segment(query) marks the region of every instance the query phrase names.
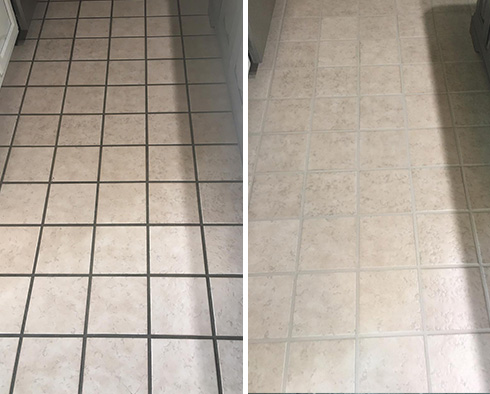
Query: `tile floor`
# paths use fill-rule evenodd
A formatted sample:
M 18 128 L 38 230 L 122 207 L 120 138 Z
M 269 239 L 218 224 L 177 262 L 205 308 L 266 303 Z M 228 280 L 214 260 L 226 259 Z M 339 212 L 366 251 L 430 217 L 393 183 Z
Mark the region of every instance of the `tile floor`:
M 490 335 L 489 312 L 490 262 L 490 86 L 479 57 L 474 53 L 469 33 L 473 1 L 460 0 L 277 0 L 264 60 L 255 77 L 249 79 L 250 228 L 249 241 L 249 391 L 255 392 L 490 392 Z
M 0 393 L 148 393 L 242 393 L 242 180 L 241 159 L 231 115 L 217 40 L 207 20 L 207 3 L 195 0 L 50 1 L 39 3 L 25 43 L 16 47 L 0 95 L 0 159 L 2 164 L 0 198 L 0 341 Z

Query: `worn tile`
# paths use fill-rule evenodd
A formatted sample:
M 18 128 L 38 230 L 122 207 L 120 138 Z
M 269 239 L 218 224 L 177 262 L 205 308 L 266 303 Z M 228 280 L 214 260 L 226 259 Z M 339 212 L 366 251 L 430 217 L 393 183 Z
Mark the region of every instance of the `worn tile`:
M 308 170 L 323 170 L 346 169 L 352 169 L 356 167 L 357 136 L 353 133 L 317 133 L 311 135 L 310 144 Z M 330 155 L 325 155 L 325 152 L 330 152 Z
M 305 98 L 312 97 L 314 91 L 315 73 L 314 69 L 306 68 L 299 68 L 276 70 L 272 79 L 270 91 L 270 97 L 275 98 Z
M 243 356 L 243 341 L 236 341 L 220 340 L 218 343 L 219 356 L 220 360 L 220 365 L 222 377 L 223 391 L 227 393 L 240 393 L 243 389 L 243 367 L 244 363 Z
M 464 164 L 489 164 L 490 162 L 489 154 L 490 134 L 488 128 L 458 128 L 456 131 L 459 138 L 462 160 Z
M 12 61 L 25 60 L 32 60 L 33 58 L 37 43 L 37 41 L 33 40 L 27 40 L 22 43 L 20 43 L 14 47 L 11 58 Z M 71 42 L 67 40 L 62 40 L 69 44 L 71 49 Z M 41 44 L 38 44 L 38 53 L 40 52 Z M 48 40 L 43 40 L 42 44 L 46 44 Z M 69 52 L 67 57 L 69 57 Z M 45 45 L 42 46 L 45 47 Z
M 490 264 L 490 213 L 475 213 L 474 216 L 475 223 L 477 236 L 480 248 L 482 259 L 483 264 Z
M 31 62 L 11 62 L 6 71 L 3 79 L 2 86 L 6 86 L 25 85 L 27 81 L 31 67 Z
M 145 220 L 145 210 L 146 193 L 144 184 L 126 183 L 116 183 L 114 184 L 101 184 L 99 187 L 99 194 L 97 216 L 97 222 L 102 223 L 143 223 Z
M 317 16 L 321 14 L 321 1 L 317 0 L 292 0 L 287 2 L 286 6 L 285 15 L 289 17 L 307 16 L 310 17 Z
M 481 92 L 482 93 L 468 93 L 452 94 L 450 97 L 454 118 L 454 122 L 456 126 L 488 125 L 490 122 L 490 116 L 486 110 L 488 102 L 490 104 L 490 94 Z
M 280 39 L 283 41 L 313 41 L 318 39 L 320 34 L 320 18 L 304 17 L 294 17 L 292 18 L 285 18 L 283 21 L 282 30 Z
M 398 94 L 402 92 L 401 83 L 400 68 L 397 66 L 365 66 L 361 67 L 360 76 L 360 90 L 361 94 Z
M 406 144 L 406 135 L 405 131 L 379 131 L 374 132 L 361 132 L 360 137 L 360 163 L 361 169 L 387 168 L 396 167 L 408 167 L 408 150 Z
M 197 167 L 199 179 L 204 181 L 209 180 L 242 180 L 242 161 L 239 149 L 234 146 L 211 146 L 207 147 L 203 146 L 198 146 L 196 149 Z
M 186 59 L 189 58 L 216 58 L 221 57 L 221 51 L 219 43 L 215 36 L 193 36 L 191 37 L 184 37 L 184 41 L 185 55 Z M 181 47 L 174 47 L 177 51 L 178 57 L 182 56 L 182 52 Z M 174 45 L 179 45 L 176 40 Z
M 27 121 L 25 116 L 20 116 L 17 122 L 17 117 L 12 115 L 13 116 L 0 116 L 0 145 L 9 145 L 11 142 L 14 129 L 17 123 L 16 135 L 19 135 L 25 133 L 23 124 Z M 41 120 L 38 124 L 41 129 L 44 125 Z M 47 130 L 45 134 L 50 134 Z M 32 140 L 37 141 L 34 137 Z M 16 144 L 15 140 L 13 144 Z
M 227 86 L 222 84 L 207 84 L 205 85 L 193 85 L 189 86 L 189 96 L 190 106 L 192 111 L 228 111 L 232 110 L 228 92 Z
M 150 214 L 150 222 L 155 223 L 195 223 L 199 221 L 196 188 L 195 184 L 189 183 L 167 183 L 165 184 L 150 184 L 149 206 Z
M 433 64 L 418 64 L 404 65 L 402 69 L 404 84 L 404 89 L 405 93 L 425 93 L 446 92 L 446 86 L 444 78 L 444 73 L 442 64 L 435 63 Z
M 15 361 L 16 353 L 18 345 L 18 339 L 13 337 L 11 338 L 1 338 L 0 341 L 0 389 L 6 392 L 10 387 L 11 379 Z
M 298 67 L 307 68 L 307 67 L 311 68 L 316 66 L 317 54 L 317 43 L 306 41 L 304 42 L 280 42 L 279 45 L 275 65 L 276 69 L 285 68 L 294 68 Z
M 18 114 L 20 111 L 21 103 L 24 107 L 26 105 L 26 101 L 22 102 L 25 88 L 15 87 L 4 87 L 0 92 L 0 114 Z M 34 105 L 31 105 L 27 108 L 36 110 L 38 107 Z
M 30 87 L 26 89 L 24 101 L 22 107 L 22 113 L 27 114 L 55 114 L 60 113 L 62 106 L 64 88 L 58 87 Z M 68 107 L 68 96 L 65 100 L 65 112 Z
M 426 37 L 422 38 L 400 38 L 400 45 L 402 61 L 404 64 L 423 63 L 436 63 L 441 61 L 441 57 L 438 45 L 435 37 Z
M 359 21 L 359 34 L 362 39 L 368 40 L 372 40 L 383 39 L 387 37 L 397 37 L 397 20 L 395 16 L 389 15 L 384 16 L 362 16 Z
M 321 40 L 340 40 L 357 39 L 359 34 L 358 19 L 356 16 L 332 16 L 321 19 Z

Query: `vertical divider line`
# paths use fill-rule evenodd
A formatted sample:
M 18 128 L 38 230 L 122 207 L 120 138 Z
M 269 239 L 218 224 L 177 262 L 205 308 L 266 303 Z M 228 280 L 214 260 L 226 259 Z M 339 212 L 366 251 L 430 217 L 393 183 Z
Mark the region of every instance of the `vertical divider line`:
M 422 334 L 424 346 L 424 356 L 425 360 L 426 376 L 428 392 L 432 392 L 432 385 L 430 371 L 430 362 L 428 346 L 427 324 L 426 311 L 424 299 L 424 292 L 421 266 L 420 262 L 417 212 L 415 198 L 414 186 L 412 172 L 410 148 L 409 128 L 406 96 L 405 89 L 403 67 L 404 67 L 401 50 L 401 42 L 398 19 L 398 11 L 396 17 L 397 41 L 398 52 L 400 63 L 400 79 L 402 94 L 402 102 L 403 106 L 405 141 L 409 166 L 408 168 L 411 205 L 412 227 L 414 235 L 416 262 L 417 281 L 419 292 L 419 302 L 422 330 Z
M 205 232 L 200 191 L 198 168 L 195 140 L 193 125 L 188 74 L 185 47 L 185 43 L 182 22 L 182 16 L 180 0 L 176 0 L 178 13 L 179 23 L 180 40 L 182 48 L 183 64 L 188 112 L 188 117 L 191 137 L 195 182 L 198 210 L 203 256 L 203 260 L 205 272 L 210 319 L 212 337 L 215 360 L 215 365 L 217 382 L 218 394 L 223 394 L 223 389 L 217 336 L 213 302 L 212 291 L 207 255 Z
M 111 0 L 110 13 L 110 19 L 108 37 L 108 43 L 106 63 L 106 71 L 104 89 L 103 107 L 102 112 L 101 129 L 99 155 L 95 199 L 92 239 L 88 280 L 84 328 L 82 340 L 82 346 L 79 381 L 79 394 L 83 393 L 84 373 L 88 335 L 88 329 L 91 295 L 92 286 L 96 236 L 97 224 L 97 216 L 100 187 L 100 183 L 102 162 L 106 108 L 108 84 L 109 66 L 111 46 L 111 41 L 113 18 L 114 0 Z M 77 24 L 78 22 L 78 14 L 77 16 Z M 82 0 L 80 0 L 80 6 L 81 4 Z
M 12 375 L 9 393 L 14 394 L 16 377 L 20 358 L 20 354 L 23 342 L 28 313 L 33 290 L 34 282 L 42 239 L 43 232 L 47 211 L 55 164 L 62 118 L 68 86 L 68 82 L 74 50 L 75 37 L 78 24 L 78 16 L 80 12 L 81 4 L 80 0 L 77 10 L 77 19 L 75 23 L 71 49 L 68 63 L 67 72 L 63 89 L 62 99 L 57 128 L 55 143 L 53 150 L 53 155 L 51 163 L 44 204 L 34 258 L 32 272 L 28 289 L 18 345 L 15 359 L 12 371 Z M 8 157 L 11 151 L 20 116 L 32 70 L 39 45 L 39 42 L 49 6 L 52 2 L 48 0 L 41 24 L 41 29 L 37 40 L 22 99 L 17 120 L 9 149 Z M 8 156 L 4 165 L 4 171 L 2 174 L 2 182 L 6 172 Z

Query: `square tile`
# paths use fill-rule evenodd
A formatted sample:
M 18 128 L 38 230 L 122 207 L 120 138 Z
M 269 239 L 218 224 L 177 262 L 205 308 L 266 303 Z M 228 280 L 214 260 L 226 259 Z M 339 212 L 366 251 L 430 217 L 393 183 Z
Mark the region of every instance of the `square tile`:
M 70 70 L 70 74 L 68 82 L 69 85 L 104 85 L 106 82 L 106 62 L 98 61 L 76 61 L 71 63 Z
M 58 61 L 56 62 L 34 62 L 32 67 L 31 72 L 29 79 L 29 85 L 65 85 L 66 83 L 68 67 L 69 62 L 62 62 Z
M 25 309 L 30 279 L 26 277 L 0 277 L 0 283 L 2 287 L 2 292 L 0 296 L 0 310 L 2 314 L 8 318 L 4 319 L 0 325 L 1 333 L 20 333 Z M 3 363 L 0 363 L 3 367 Z
M 410 149 L 410 161 L 413 166 L 423 166 L 449 164 L 459 164 L 459 159 L 456 144 L 455 134 L 453 129 L 422 129 L 420 130 L 411 130 L 408 132 Z
M 435 35 L 435 27 L 433 18 L 422 18 L 417 14 L 398 14 L 398 25 L 399 33 L 400 37 L 426 37 Z
M 399 331 L 419 331 L 422 327 L 417 274 L 416 270 L 404 270 L 402 271 L 368 272 L 362 272 L 360 275 L 360 332 L 365 333 Z
M 152 278 L 151 284 L 152 302 L 152 334 L 175 335 L 211 335 L 211 329 L 206 282 L 204 278 Z
M 110 273 L 122 274 L 127 273 L 146 273 L 147 269 L 146 264 L 146 231 L 145 227 L 119 227 L 112 226 L 108 227 L 98 227 L 96 231 L 93 270 L 96 273 L 101 273 L 105 274 Z
M 4 77 L 2 85 L 5 86 L 26 85 L 27 81 L 31 67 L 31 62 L 11 62 L 6 71 Z
M 337 16 L 348 15 L 357 15 L 359 9 L 358 0 L 345 0 L 340 3 L 334 0 L 326 0 L 322 2 L 322 15 L 333 15 Z
M 102 115 L 63 115 L 62 119 L 58 144 L 61 145 L 95 145 L 100 144 L 101 136 Z
M 400 38 L 400 44 L 402 60 L 403 64 L 424 63 L 438 63 L 441 59 L 439 49 L 435 37 L 426 37 L 422 38 Z
M 111 1 L 85 1 L 81 4 L 79 16 L 80 18 L 101 17 L 109 17 L 111 14 Z M 114 3 L 114 9 L 116 6 Z
M 358 86 L 358 69 L 355 67 L 332 67 L 330 68 L 318 68 L 317 70 L 315 90 L 316 97 L 341 96 L 351 96 L 357 94 Z
M 328 40 L 357 39 L 359 32 L 359 27 L 358 18 L 355 16 L 335 16 L 331 17 L 326 17 L 321 20 L 321 40 Z
M 319 52 L 318 67 L 339 66 L 358 66 L 359 46 L 357 41 L 324 41 L 320 43 Z
M 397 37 L 397 20 L 395 16 L 389 15 L 384 16 L 364 16 L 360 18 L 359 23 L 359 34 L 362 39 L 371 40 L 380 40 L 386 37 Z
M 35 279 L 27 318 L 26 329 L 26 333 L 33 333 L 68 334 L 83 333 L 83 329 L 85 320 L 85 310 L 87 299 L 88 278 L 64 277 L 41 277 Z
M 145 180 L 145 147 L 104 147 L 102 151 L 102 159 L 100 179 L 104 181 L 140 181 Z
M 76 18 L 78 11 L 78 4 L 74 2 L 54 2 L 49 4 L 45 17 L 48 19 L 69 18 Z
M 197 165 L 199 180 L 242 180 L 242 161 L 239 148 L 235 146 L 197 146 L 196 149 Z
M 291 334 L 296 337 L 308 337 L 353 334 L 356 326 L 356 273 L 333 273 L 329 274 L 299 275 L 297 279 L 293 329 Z M 336 319 L 331 319 L 334 314 Z
M 283 23 L 281 35 L 280 39 L 283 41 L 302 41 L 317 40 L 320 34 L 320 19 L 308 17 L 309 18 L 284 18 Z
M 248 130 L 249 134 L 262 132 L 262 126 L 265 112 L 268 102 L 265 100 L 251 100 L 251 98 L 248 102 Z
M 403 102 L 403 96 L 369 96 L 360 98 L 360 117 L 361 129 L 399 129 L 405 126 Z
M 144 184 L 136 183 L 119 183 L 115 184 L 101 184 L 99 187 L 99 194 L 97 218 L 97 223 L 141 223 L 145 222 L 146 212 L 146 192 Z
M 490 87 L 484 65 L 482 62 L 468 62 L 464 63 L 449 63 L 445 65 L 446 78 L 448 85 L 448 90 L 451 92 L 474 91 L 488 91 Z
M 446 84 L 444 78 L 444 72 L 442 64 L 433 63 L 435 64 L 420 64 L 404 65 L 402 68 L 404 84 L 404 91 L 407 93 L 425 93 L 446 92 Z
M 178 58 L 183 58 L 183 52 L 182 45 L 180 37 L 148 37 L 147 40 L 147 55 L 148 59 Z M 187 49 L 187 45 L 185 48 Z
M 113 17 L 119 17 L 140 16 L 144 16 L 145 1 L 126 0 L 122 0 L 113 4 Z
M 360 0 L 359 5 L 360 15 L 380 15 L 391 14 L 395 13 L 396 9 L 396 4 L 395 0 Z
M 207 15 L 205 16 L 182 16 L 182 27 L 184 35 L 197 35 L 214 34 L 214 29 L 210 25 L 209 19 Z M 172 20 L 174 24 L 178 24 L 178 18 L 165 18 Z M 172 31 L 177 32 L 174 34 L 179 34 L 177 25 L 177 29 L 172 29 Z
M 354 373 L 355 360 L 355 340 L 330 340 L 328 341 L 302 342 L 295 342 L 290 345 L 290 354 L 286 384 L 286 388 L 288 392 L 302 392 L 313 390 L 335 392 L 350 392 L 354 391 L 355 372 Z
M 311 217 L 343 214 L 350 215 L 356 213 L 356 174 L 352 172 L 340 172 L 338 173 L 309 173 L 308 175 L 305 193 L 304 214 Z
M 243 273 L 243 230 L 241 226 L 206 226 L 204 230 L 205 232 L 207 260 L 210 273 L 222 274 L 231 273 Z
M 19 114 L 21 105 L 25 106 L 25 100 L 23 104 L 22 101 L 24 93 L 24 88 L 16 88 L 4 87 L 0 93 L 0 114 Z M 37 109 L 36 105 L 29 108 Z
M 0 273 L 19 273 L 30 274 L 32 273 L 38 240 L 39 229 L 35 227 L 12 227 L 0 227 Z M 8 324 L 8 319 L 3 323 Z
M 12 148 L 10 154 L 9 160 L 5 174 L 5 181 L 48 181 L 49 179 L 54 150 L 53 148 Z
M 317 131 L 340 130 L 350 130 L 358 128 L 358 102 L 357 98 L 352 98 L 320 98 L 315 100 L 315 104 L 313 112 L 312 129 Z
M 310 170 L 323 170 L 346 169 L 353 169 L 356 167 L 357 137 L 356 133 L 316 133 L 311 135 L 310 140 L 310 146 L 308 168 Z M 329 155 L 325 155 L 325 152 L 330 152 Z M 265 137 L 263 137 L 263 142 Z
M 2 186 L 0 194 L 0 223 L 4 224 L 13 223 L 40 223 L 41 221 L 46 195 L 47 185 L 35 184 L 7 184 Z
M 16 135 L 19 135 L 21 133 L 20 130 L 23 129 L 22 125 L 25 121 L 26 116 L 20 116 L 17 121 L 17 116 L 0 116 L 0 129 L 2 130 L 0 133 L 0 145 L 10 145 L 14 129 L 17 123 L 17 128 Z M 41 128 L 43 127 L 43 123 L 39 121 L 39 127 Z
M 40 38 L 48 38 L 55 39 L 64 38 L 70 38 L 74 36 L 76 20 L 72 19 L 60 19 L 56 20 L 45 20 L 43 26 Z
M 377 131 L 375 132 L 361 132 L 360 137 L 360 163 L 361 169 L 387 168 L 390 167 L 409 167 L 407 143 L 406 145 L 406 135 L 405 131 Z
M 52 179 L 55 181 L 96 181 L 98 176 L 99 156 L 99 148 L 90 148 L 86 147 L 82 148 L 70 147 L 59 147 L 57 150 L 53 175 Z
M 341 217 L 343 218 L 319 219 L 308 219 L 303 222 L 303 226 L 299 264 L 299 268 L 306 271 L 313 270 L 342 269 L 355 268 L 357 264 L 357 231 L 355 219 L 351 217 Z M 291 254 L 294 256 L 296 249 Z M 290 246 L 296 247 L 296 243 Z
M 294 68 L 298 67 L 305 68 L 311 68 L 316 66 L 317 50 L 317 44 L 313 42 L 304 41 L 306 42 L 280 42 L 279 44 L 276 61 L 275 65 L 276 69 L 287 68 Z
M 111 19 L 107 18 L 99 18 L 95 19 L 79 19 L 77 25 L 76 38 L 104 38 L 109 36 L 109 32 L 111 28 Z M 112 22 L 114 27 L 115 22 Z
M 183 83 L 185 82 L 184 64 L 182 60 L 150 60 L 147 62 L 148 66 L 148 84 L 160 84 Z M 186 61 L 189 82 L 223 82 L 221 78 L 216 78 L 216 75 L 220 76 L 221 59 L 216 60 L 220 62 L 219 65 L 213 63 L 212 71 L 204 69 L 206 66 L 210 68 L 209 64 L 203 65 L 202 62 L 204 62 L 214 61 L 214 59 L 207 59 L 203 60 L 193 60 L 195 62 L 201 62 L 197 64 L 195 63 L 189 64 L 192 60 Z M 197 67 L 199 71 L 191 71 Z
M 360 90 L 361 94 L 400 94 L 402 90 L 401 81 L 400 68 L 397 66 L 365 66 L 361 67 L 360 76 Z
M 223 84 L 208 84 L 204 85 L 193 85 L 189 86 L 189 94 L 190 106 L 192 111 L 229 111 L 232 109 L 227 86 Z M 180 110 L 187 106 L 182 104 L 181 103 Z M 185 97 L 183 92 L 181 97 Z
M 199 188 L 200 188 L 203 220 L 206 223 L 242 223 L 242 213 L 243 209 L 242 196 L 243 191 L 241 183 L 200 183 Z
M 217 58 L 221 57 L 221 52 L 220 45 L 216 36 L 212 35 L 210 36 L 202 36 L 184 37 L 185 56 L 187 59 L 192 58 Z M 181 45 L 176 39 L 172 40 L 165 40 L 171 43 L 170 48 L 167 47 L 167 51 L 171 50 L 172 57 L 182 57 L 183 53 Z M 166 48 L 164 46 L 156 51 L 156 55 Z M 155 45 L 157 45 L 157 41 L 155 41 Z M 178 38 L 179 42 L 180 38 Z
M 168 0 L 161 2 L 153 1 L 149 1 L 147 5 L 147 11 L 148 15 L 177 15 L 178 11 L 177 2 L 173 0 Z
M 145 36 L 145 22 L 144 18 L 117 18 L 112 20 L 112 26 L 111 35 L 112 37 L 137 36 Z
M 310 123 L 311 99 L 296 99 L 292 100 L 269 100 L 264 122 L 264 132 L 304 132 L 310 129 Z
M 191 140 L 189 118 L 189 114 L 148 114 L 148 136 L 150 144 L 190 144 Z M 226 133 L 226 126 L 228 126 L 231 120 L 226 117 L 227 114 L 193 114 L 193 127 L 195 135 L 195 142 L 200 143 L 207 142 L 206 133 L 210 134 L 209 138 L 212 138 L 210 142 L 220 140 L 220 136 Z M 217 136 L 213 139 L 216 134 Z
M 145 43 L 144 38 L 111 38 L 110 57 L 111 60 L 118 59 L 145 59 Z
M 46 217 L 46 223 L 93 223 L 95 203 L 96 184 L 54 184 L 51 187 Z
M 482 261 L 485 264 L 490 264 L 490 228 L 489 223 L 490 217 L 489 213 L 475 213 L 474 216 L 475 223 L 477 236 L 480 248 Z
M 65 113 L 100 113 L 103 111 L 104 91 L 104 87 L 67 87 L 66 94 L 63 112 Z
M 453 269 L 422 270 L 422 280 L 426 318 L 427 329 L 439 331 L 444 330 L 466 330 L 484 328 L 488 328 L 489 324 L 482 284 L 482 279 L 478 268 L 457 268 Z
M 458 128 L 456 131 L 458 134 L 463 164 L 490 164 L 490 159 L 489 155 L 490 134 L 487 127 L 483 128 Z M 17 132 L 18 134 L 18 127 Z
M 243 335 L 243 329 L 242 325 L 243 317 L 243 286 L 241 278 L 211 278 L 211 284 L 213 299 L 214 310 L 216 325 L 217 335 L 222 335 L 239 336 Z
M 368 171 L 360 173 L 360 209 L 362 213 L 398 213 L 411 211 L 411 196 L 409 172 L 405 170 L 383 170 L 379 171 Z
M 288 334 L 288 330 L 291 308 L 291 299 L 293 287 L 293 276 L 262 276 L 260 277 L 250 277 L 248 290 L 249 296 L 249 308 L 248 310 L 249 322 L 248 332 L 251 339 L 260 338 L 286 338 Z
M 466 209 L 467 205 L 465 196 L 460 168 L 432 168 L 430 169 L 416 169 L 412 170 L 412 176 L 416 207 L 417 210 L 443 210 Z
M 284 365 L 285 350 L 286 346 L 285 343 L 249 343 L 248 348 L 249 361 L 248 388 L 249 392 L 280 392 L 282 384 L 282 377 Z
M 359 383 L 359 390 L 363 392 L 426 392 L 428 388 L 423 337 L 403 337 L 401 338 L 372 338 L 360 340 L 359 355 L 360 373 L 362 377 Z
M 0 338 L 0 367 L 1 365 L 0 374 L 0 389 L 6 392 L 10 389 L 10 385 L 13 371 L 18 344 L 19 340 L 16 338 Z
M 187 93 L 185 87 L 181 85 L 163 85 L 159 86 L 148 86 L 148 112 L 184 112 L 188 111 Z M 206 93 L 203 96 L 196 97 L 196 100 L 207 100 Z M 192 110 L 198 110 L 197 106 Z M 222 101 L 220 97 L 218 103 Z M 201 91 L 198 93 L 202 93 L 202 89 Z
M 12 61 L 27 60 L 32 60 L 33 58 L 37 43 L 37 41 L 33 40 L 26 40 L 21 44 L 14 47 L 11 58 Z M 66 40 L 62 40 L 69 43 L 71 49 L 71 42 Z M 39 52 L 40 45 L 38 45 L 38 54 Z M 68 56 L 69 58 L 69 53 Z
M 257 161 L 256 172 L 283 171 L 299 171 L 304 170 L 306 161 L 307 145 L 307 138 L 305 134 L 295 135 L 287 135 L 276 134 L 272 135 L 263 135 Z
M 482 167 L 464 167 L 464 171 L 467 188 L 472 209 L 485 209 L 490 208 L 490 198 L 487 193 L 490 182 L 489 177 L 490 171 L 490 167 L 480 166 Z
M 146 334 L 147 330 L 147 295 L 146 278 L 140 277 L 95 277 L 92 282 L 90 310 L 88 328 L 88 333 L 137 334 Z
M 108 56 L 108 41 L 110 40 L 103 38 L 105 39 L 75 39 L 74 43 L 73 56 L 73 60 L 106 60 Z
M 392 216 L 365 216 L 361 218 L 360 225 L 360 263 L 361 267 L 381 267 L 404 266 L 412 266 L 417 264 L 415 248 L 414 227 L 412 216 L 394 215 Z
M 149 179 L 152 180 L 178 181 L 191 180 L 195 180 L 193 153 L 191 146 L 153 146 L 149 148 Z
M 154 339 L 152 342 L 152 354 L 153 358 L 152 363 L 153 371 L 152 376 L 154 389 L 155 393 L 162 393 L 166 391 L 178 392 L 184 390 L 189 392 L 200 391 L 211 393 L 217 391 L 217 386 L 213 345 L 211 340 L 166 339 L 165 339 Z
M 446 95 L 419 95 L 415 96 L 406 96 L 407 114 L 408 128 L 432 128 L 451 127 L 452 123 L 448 99 Z
M 44 228 L 42 237 L 36 270 L 37 273 L 54 274 L 87 274 L 89 270 L 91 256 L 92 238 L 92 227 L 54 227 L 50 226 Z
M 362 40 L 360 43 L 360 63 L 363 65 L 381 65 L 396 64 L 400 63 L 400 58 L 397 40 L 389 39 L 384 39 L 382 40 Z
M 15 382 L 15 389 L 19 392 L 28 392 L 32 390 L 32 387 L 38 387 L 49 392 L 59 391 L 60 393 L 70 393 L 78 390 L 79 382 L 80 359 L 82 350 L 82 338 L 25 338 L 21 352 Z M 56 371 L 55 375 L 52 371 Z
M 301 16 L 309 16 L 307 17 L 317 16 L 321 14 L 321 2 L 317 0 L 292 0 L 287 2 L 286 6 L 285 15 L 289 17 L 296 16 L 294 17 Z
M 451 103 L 451 107 L 453 111 L 454 121 L 455 126 L 471 126 L 486 125 L 490 124 L 490 117 L 487 111 L 486 112 L 487 106 L 490 102 L 490 94 L 483 92 L 478 93 L 466 93 L 452 94 L 450 97 Z
M 314 91 L 315 73 L 314 69 L 306 68 L 294 68 L 292 69 L 276 70 L 272 79 L 270 91 L 270 97 L 275 98 L 303 98 L 312 97 Z
M 147 357 L 148 353 L 147 348 L 147 340 L 142 338 L 89 338 L 87 341 L 87 346 L 84 370 L 84 390 L 88 392 L 115 392 L 128 391 L 136 392 L 140 390 L 146 391 L 148 379 Z
M 110 113 L 126 113 L 145 112 L 146 105 L 145 100 L 145 86 L 132 86 L 128 87 L 118 86 L 110 86 L 107 88 L 106 111 Z
M 22 107 L 22 113 L 33 114 L 49 114 L 47 113 L 55 114 L 60 113 L 62 106 L 64 88 L 60 87 L 30 87 L 26 89 L 24 101 Z M 68 99 L 65 99 L 65 109 L 67 108 L 66 104 Z
M 151 223 L 195 223 L 199 222 L 196 188 L 196 185 L 192 183 L 156 183 L 150 185 L 150 194 L 149 198 L 150 208 L 150 219 Z
M 204 261 L 202 244 L 201 239 L 201 229 L 197 226 L 178 226 L 174 227 L 166 226 L 152 226 L 150 229 L 150 255 L 151 269 L 152 273 L 204 273 Z M 208 258 L 211 262 L 212 246 L 207 243 Z
M 106 115 L 104 125 L 104 144 L 124 145 L 141 144 L 145 144 L 145 131 L 146 133 L 145 125 L 146 123 L 144 114 L 140 114 L 136 115 Z
M 271 83 L 272 74 L 273 74 L 272 70 L 266 69 L 259 69 L 256 74 L 249 77 L 248 79 L 249 95 L 249 99 L 264 99 L 268 97 L 269 91 L 269 87 Z M 293 68 L 289 70 L 294 70 Z
M 452 34 L 450 35 L 446 35 L 438 36 L 438 40 L 440 47 L 441 56 L 445 62 L 449 62 L 454 61 L 458 62 L 465 61 L 482 61 L 478 54 L 474 50 L 470 34 L 464 34 L 456 35 Z M 470 16 L 468 14 L 468 21 Z
M 243 390 L 243 341 L 232 341 L 220 340 L 218 342 L 218 346 L 220 361 L 220 365 L 222 376 L 223 392 L 233 392 L 237 393 Z
M 146 17 L 147 29 L 147 36 L 169 36 L 180 35 L 180 26 L 178 17 L 172 17 L 167 16 L 163 17 Z M 209 18 L 202 16 L 191 16 L 187 17 L 183 17 L 182 19 L 184 35 L 194 34 L 198 35 L 203 34 L 213 34 L 214 30 L 209 25 Z

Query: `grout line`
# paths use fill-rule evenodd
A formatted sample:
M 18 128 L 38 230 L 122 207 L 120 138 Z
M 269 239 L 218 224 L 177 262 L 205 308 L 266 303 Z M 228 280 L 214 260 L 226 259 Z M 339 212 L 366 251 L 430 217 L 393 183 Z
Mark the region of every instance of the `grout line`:
M 147 273 L 121 273 L 115 272 L 113 273 L 95 273 L 91 274 L 87 273 L 34 273 L 36 274 L 28 273 L 4 273 L 0 274 L 0 277 L 70 277 L 81 278 L 90 276 L 95 277 L 141 277 L 146 278 L 148 275 Z M 201 273 L 152 273 L 150 276 L 154 278 L 205 278 L 207 274 Z M 209 277 L 216 278 L 242 278 L 244 274 L 236 273 L 226 273 L 224 274 L 209 274 Z
M 181 339 L 204 340 L 211 340 L 215 338 L 218 340 L 230 340 L 243 341 L 243 336 L 217 336 L 215 337 L 207 335 L 176 335 L 155 334 L 151 335 L 151 339 Z M 89 338 L 94 338 L 113 339 L 117 338 L 122 339 L 148 339 L 148 334 L 115 334 L 93 333 L 86 336 Z M 78 338 L 83 339 L 84 334 L 65 334 L 33 333 L 26 333 L 22 335 L 25 338 Z M 4 333 L 0 333 L 0 338 L 18 338 L 20 334 Z

